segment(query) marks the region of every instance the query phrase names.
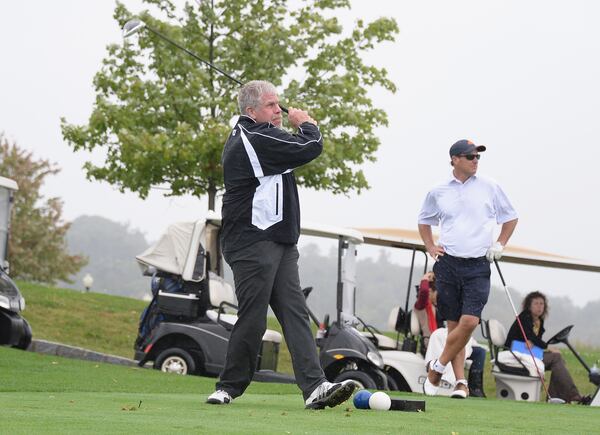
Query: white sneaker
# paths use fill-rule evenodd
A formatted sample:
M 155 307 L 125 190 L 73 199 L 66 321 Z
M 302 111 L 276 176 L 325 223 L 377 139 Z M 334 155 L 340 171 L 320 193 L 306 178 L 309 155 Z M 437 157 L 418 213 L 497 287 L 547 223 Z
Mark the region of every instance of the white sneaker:
M 229 393 L 223 390 L 217 390 L 208 397 L 206 403 L 211 404 L 229 404 L 233 400 Z
M 432 384 L 427 377 L 426 378 L 423 384 L 423 391 L 425 395 L 429 396 L 433 396 L 437 395 L 437 392 L 439 387 Z
M 317 387 L 305 401 L 305 409 L 323 409 L 328 406 L 333 407 L 341 404 L 350 398 L 357 385 L 351 380 L 347 380 L 339 383 L 324 382 Z

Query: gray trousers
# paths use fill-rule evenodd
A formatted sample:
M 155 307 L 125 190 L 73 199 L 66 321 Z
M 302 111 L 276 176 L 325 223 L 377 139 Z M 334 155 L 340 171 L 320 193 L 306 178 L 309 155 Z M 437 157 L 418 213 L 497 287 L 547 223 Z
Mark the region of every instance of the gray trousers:
M 228 347 L 225 366 L 216 385 L 217 389 L 226 390 L 233 398 L 241 396 L 250 383 L 257 367 L 258 354 L 267 323 L 268 306 L 270 305 L 282 327 L 284 336 L 291 355 L 296 381 L 306 399 L 315 388 L 326 380 L 318 358 L 315 341 L 311 331 L 305 298 L 301 290 L 298 269 L 299 254 L 296 245 L 283 244 L 267 241 L 262 241 L 245 248 L 226 254 L 225 259 L 232 269 L 235 283 L 235 290 L 239 306 L 238 319 L 233 328 Z

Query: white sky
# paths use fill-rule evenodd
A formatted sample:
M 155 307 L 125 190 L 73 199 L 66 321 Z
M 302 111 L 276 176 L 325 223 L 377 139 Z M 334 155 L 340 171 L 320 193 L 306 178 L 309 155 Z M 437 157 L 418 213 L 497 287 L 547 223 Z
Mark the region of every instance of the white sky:
M 376 163 L 364 167 L 372 189 L 359 196 L 339 197 L 305 190 L 301 193 L 303 219 L 342 226 L 381 226 L 416 227 L 416 216 L 426 192 L 451 172 L 446 151 L 456 139 L 467 138 L 489 146 L 480 163 L 480 173 L 498 180 L 520 214 L 520 221 L 511 243 L 585 259 L 600 265 L 598 225 L 600 180 L 596 171 L 600 156 L 600 57 L 600 2 L 579 0 L 414 1 L 354 0 L 352 11 L 338 16 L 349 24 L 359 17 L 370 21 L 384 14 L 396 18 L 401 31 L 395 43 L 382 46 L 367 56 L 369 62 L 386 68 L 399 89 L 395 95 L 373 90 L 371 98 L 388 112 L 390 127 L 378 130 L 382 142 Z M 61 166 L 62 172 L 48 181 L 44 194 L 63 198 L 65 218 L 70 221 L 83 214 L 104 216 L 142 230 L 149 239 L 156 239 L 170 222 L 196 219 L 205 213 L 206 201 L 193 198 L 164 198 L 158 191 L 143 201 L 133 194 L 121 194 L 107 184 L 86 181 L 81 166 L 90 156 L 73 152 L 61 139 L 59 117 L 78 124 L 87 122 L 94 99 L 92 80 L 105 54 L 106 44 L 121 41 L 121 33 L 112 17 L 115 2 L 106 0 L 54 1 L 0 2 L 0 131 L 39 158 L 47 158 Z M 538 289 L 553 295 L 568 295 L 578 306 L 600 298 L 600 274 L 505 265 L 505 276 L 510 286 L 523 291 Z M 142 9 L 140 0 L 123 1 L 134 13 Z

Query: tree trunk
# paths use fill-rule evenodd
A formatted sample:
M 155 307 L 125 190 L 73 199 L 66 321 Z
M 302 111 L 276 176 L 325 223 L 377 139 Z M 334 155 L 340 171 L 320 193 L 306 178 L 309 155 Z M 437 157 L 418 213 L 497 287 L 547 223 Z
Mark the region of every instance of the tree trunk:
M 215 203 L 217 190 L 215 186 L 211 183 L 209 186 L 208 191 L 208 199 L 209 203 L 208 205 L 208 209 L 212 211 L 215 211 Z

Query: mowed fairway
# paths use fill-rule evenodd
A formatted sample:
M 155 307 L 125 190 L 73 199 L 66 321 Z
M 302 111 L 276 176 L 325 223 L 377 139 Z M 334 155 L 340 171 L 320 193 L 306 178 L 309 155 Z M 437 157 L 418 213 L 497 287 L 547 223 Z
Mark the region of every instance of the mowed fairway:
M 213 406 L 204 404 L 205 396 L 213 391 L 214 379 L 190 376 L 186 377 L 162 373 L 152 370 L 93 363 L 25 352 L 8 348 L 0 348 L 0 413 L 2 420 L 0 432 L 13 434 L 24 433 L 251 433 L 301 434 L 334 433 L 344 434 L 427 433 L 597 433 L 600 420 L 600 409 L 574 405 L 561 405 L 500 401 L 493 399 L 454 400 L 445 398 L 427 398 L 427 411 L 423 413 L 355 410 L 350 401 L 340 407 L 319 411 L 304 411 L 301 397 L 294 385 L 253 383 L 245 395 L 228 406 Z M 425 398 L 420 395 L 396 394 L 392 397 Z

